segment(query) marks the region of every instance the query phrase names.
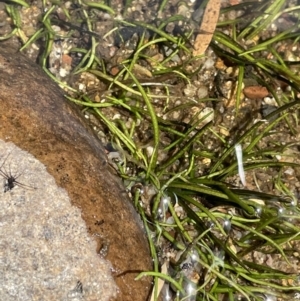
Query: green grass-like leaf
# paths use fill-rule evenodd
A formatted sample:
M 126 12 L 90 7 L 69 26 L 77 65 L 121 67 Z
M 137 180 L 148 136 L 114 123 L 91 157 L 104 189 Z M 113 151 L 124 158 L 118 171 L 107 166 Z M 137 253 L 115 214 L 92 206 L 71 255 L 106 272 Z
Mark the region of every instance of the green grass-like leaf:
M 150 22 L 134 21 L 128 18 L 133 1 L 125 0 L 122 21 L 117 14 L 119 8 L 107 1 L 99 3 L 80 0 L 76 1 L 76 11 L 70 6 L 65 6 L 66 1 L 42 2 L 44 12 L 41 16 L 35 33 L 29 37 L 25 37 L 20 6 L 31 7 L 26 1 L 15 0 L 6 5 L 6 11 L 11 20 L 12 29 L 0 41 L 16 36 L 22 44 L 21 50 L 29 50 L 33 43 L 41 45 L 40 62 L 46 74 L 67 91 L 67 99 L 79 106 L 81 110 L 94 116 L 110 142 L 123 154 L 124 161 L 115 165 L 128 190 L 137 184 L 143 187 L 139 190 L 131 191 L 132 202 L 142 219 L 153 259 L 153 270 L 142 272 L 136 279 L 148 276 L 153 278 L 153 299 L 158 300 L 159 292 L 159 279 L 169 284 L 173 293 L 179 293 L 173 300 L 235 300 L 239 297 L 249 300 L 261 300 L 268 294 L 284 300 L 292 299 L 292 293 L 300 289 L 297 285 L 281 285 L 281 279 L 296 280 L 298 276 L 249 260 L 255 251 L 270 255 L 280 255 L 288 266 L 293 247 L 300 239 L 298 197 L 286 178 L 285 169 L 298 170 L 297 157 L 293 162 L 277 161 L 278 157 L 291 150 L 291 159 L 298 154 L 298 144 L 292 139 L 285 143 L 276 139 L 277 135 L 297 136 L 299 124 L 299 90 L 300 78 L 296 63 L 284 57 L 282 49 L 290 49 L 299 42 L 299 6 L 291 6 L 284 0 L 243 1 L 239 4 L 223 7 L 221 11 L 222 19 L 214 33 L 210 51 L 224 62 L 224 66 L 237 71 L 232 79 L 236 99 L 233 107 L 223 107 L 224 120 L 233 115 L 233 127 L 247 105 L 243 94 L 244 84 L 249 78 L 259 85 L 266 87 L 278 107 L 262 120 L 254 121 L 254 115 L 238 132 L 230 129 L 230 124 L 216 119 L 203 125 L 211 113 L 200 118 L 203 108 L 209 106 L 216 111 L 225 101 L 214 93 L 214 77 L 205 83 L 211 88 L 206 99 L 199 99 L 182 94 L 177 95 L 177 91 L 188 84 L 197 88 L 206 71 L 203 67 L 205 58 L 192 58 L 193 39 L 199 25 L 193 23 L 192 18 L 175 13 L 171 15 L 165 11 L 170 7 L 168 1 L 161 1 L 156 7 L 157 19 Z M 85 42 L 71 49 L 71 55 L 81 55 L 81 61 L 73 68 L 71 76 L 88 74 L 95 77 L 106 86 L 105 91 L 88 90 L 84 93 L 78 91 L 63 80 L 55 78 L 48 69 L 49 55 L 58 36 L 52 26 L 59 25 L 57 18 L 58 7 L 63 12 L 67 21 L 72 25 L 68 38 L 76 31 L 84 30 Z M 139 27 L 140 34 L 132 54 L 118 60 L 119 72 L 115 75 L 110 74 L 109 63 L 99 56 L 97 48 L 102 41 L 113 36 L 122 27 Z M 249 177 L 257 171 L 273 172 L 272 181 L 275 194 L 267 193 L 233 186 L 239 167 L 235 155 L 235 144 L 241 144 L 243 149 L 243 168 L 253 185 L 259 186 L 259 179 Z M 111 15 L 113 25 L 102 38 L 97 33 L 97 15 L 104 13 Z M 273 34 L 271 26 L 280 19 L 289 20 L 293 25 Z M 147 69 L 152 78 L 144 79 L 134 70 L 137 65 Z M 182 120 L 169 120 L 165 117 L 178 112 L 188 112 Z M 188 272 L 199 277 L 197 281 L 192 282 L 182 264 L 191 262 Z M 176 25 L 180 30 L 176 36 L 165 29 Z M 166 273 L 161 273 L 161 266 L 168 259 L 170 267 Z M 196 292 L 191 294 L 187 291 L 187 284 L 193 284 Z M 207 1 L 203 1 L 199 6 L 197 2 L 192 9 L 205 8 Z M 161 202 L 164 197 L 168 197 L 168 205 L 162 209 Z M 93 99 L 93 92 L 100 94 L 100 102 Z M 194 107 L 201 108 L 193 117 L 190 113 Z M 151 138 L 143 140 L 144 130 L 149 132 Z M 238 13 L 234 19 L 227 18 L 228 13 Z M 279 91 L 280 81 L 287 86 Z M 220 128 L 228 132 L 229 136 L 222 134 Z M 120 114 L 114 120 L 112 112 Z M 163 253 L 166 245 L 170 253 Z M 143 190 L 153 191 L 149 196 Z M 153 149 L 152 153 L 146 152 L 146 148 Z M 225 222 L 230 224 L 229 229 L 225 227 Z M 211 74 L 218 70 L 212 67 Z M 166 257 L 173 253 L 173 258 Z M 121 47 L 127 47 L 125 42 Z

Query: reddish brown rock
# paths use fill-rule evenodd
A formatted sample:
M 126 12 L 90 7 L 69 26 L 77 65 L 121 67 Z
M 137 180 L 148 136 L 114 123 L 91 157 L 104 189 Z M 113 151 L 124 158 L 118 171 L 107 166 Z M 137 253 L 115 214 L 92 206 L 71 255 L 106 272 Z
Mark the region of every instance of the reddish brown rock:
M 86 223 L 90 233 L 99 239 L 99 245 L 109 245 L 107 259 L 112 263 L 116 275 L 115 279 L 121 291 L 117 300 L 128 301 L 146 301 L 149 293 L 151 279 L 134 280 L 140 271 L 151 269 L 151 262 L 146 238 L 139 219 L 119 179 L 111 173 L 111 169 L 107 162 L 103 147 L 92 131 L 86 125 L 78 110 L 70 103 L 65 100 L 61 91 L 43 72 L 40 68 L 21 54 L 15 52 L 4 44 L 0 45 L 0 139 L 11 141 L 19 147 L 29 152 L 45 165 L 56 181 L 58 185 L 66 189 L 74 205 L 82 209 L 82 216 Z
M 246 97 L 250 98 L 251 99 L 261 99 L 269 95 L 269 93 L 266 87 L 260 86 L 256 85 L 258 86 L 251 86 L 245 87 L 243 91 Z

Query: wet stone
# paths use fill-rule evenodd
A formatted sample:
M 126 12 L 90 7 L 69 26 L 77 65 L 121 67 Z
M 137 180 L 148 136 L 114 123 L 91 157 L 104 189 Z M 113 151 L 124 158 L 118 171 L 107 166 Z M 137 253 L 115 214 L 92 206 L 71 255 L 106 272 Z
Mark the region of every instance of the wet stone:
M 69 218 L 83 218 L 88 233 L 92 248 L 98 252 L 98 257 L 104 256 L 112 265 L 107 277 L 112 273 L 119 290 L 115 300 L 127 301 L 131 300 L 140 301 L 146 300 L 151 288 L 151 279 L 144 278 L 138 282 L 134 280 L 139 272 L 151 269 L 151 261 L 146 237 L 140 219 L 134 209 L 120 180 L 116 177 L 108 163 L 103 146 L 90 128 L 86 127 L 86 123 L 77 108 L 65 100 L 61 91 L 43 72 L 40 67 L 12 49 L 6 44 L 0 43 L 0 140 L 13 143 L 22 150 L 27 152 L 42 164 L 60 189 L 64 190 L 72 205 L 70 210 L 63 207 L 57 206 L 57 211 L 64 210 L 70 214 Z M 33 175 L 27 182 L 26 173 L 31 174 L 26 168 L 18 170 L 16 165 L 13 170 L 14 157 L 12 152 L 5 163 L 5 170 L 13 176 L 20 174 L 12 188 L 5 192 L 1 191 L 2 195 L 9 198 L 18 191 L 24 190 L 28 194 L 48 188 L 40 182 L 37 188 Z M 35 227 L 40 227 L 41 220 L 32 217 L 23 219 L 23 229 L 29 235 Z M 73 278 L 69 293 L 78 294 L 85 290 L 85 281 L 80 279 L 75 283 Z M 46 280 L 37 277 L 36 281 L 47 282 L 48 289 L 52 289 L 55 281 L 50 279 Z M 51 230 L 47 229 L 47 220 L 43 219 L 45 230 L 43 239 L 51 237 Z M 34 215 L 36 210 L 42 210 L 44 206 L 41 199 L 41 206 L 36 206 L 28 212 Z M 70 262 L 65 259 L 65 269 L 70 268 L 74 263 L 70 257 Z M 28 198 L 20 198 L 16 201 L 21 207 L 23 201 L 28 202 Z M 2 258 L 3 246 L 0 239 L 0 261 L 8 259 Z M 69 236 L 76 235 L 78 231 L 70 227 Z M 0 178 L 0 190 L 4 187 L 6 179 L 2 176 L 3 182 Z M 7 155 L 0 154 L 0 166 Z M 66 248 L 70 247 L 70 252 L 77 248 L 70 243 Z M 114 295 L 116 289 L 114 285 L 110 296 Z M 15 212 L 17 216 L 19 206 L 15 205 Z M 53 296 L 49 300 L 63 300 Z M 69 219 L 64 222 L 69 225 Z M 96 240 L 97 246 L 91 240 Z M 9 162 L 12 162 L 10 171 Z M 53 198 L 58 196 L 54 193 Z
M 66 191 L 56 185 L 54 178 L 48 173 L 45 166 L 27 152 L 23 151 L 12 143 L 6 143 L 0 139 L 0 146 L 1 164 L 0 174 L 4 179 L 3 186 L 0 185 L 0 197 L 1 201 L 0 214 L 0 248 L 1 252 L 0 267 L 1 280 L 0 287 L 0 295 L 2 300 L 11 301 L 20 300 L 24 301 L 37 300 L 87 300 L 109 301 L 112 297 L 117 297 L 118 289 L 112 277 L 112 268 L 110 263 L 96 253 L 96 243 L 88 233 L 85 223 L 78 208 L 72 205 Z M 6 185 L 10 178 L 14 178 L 10 185 Z

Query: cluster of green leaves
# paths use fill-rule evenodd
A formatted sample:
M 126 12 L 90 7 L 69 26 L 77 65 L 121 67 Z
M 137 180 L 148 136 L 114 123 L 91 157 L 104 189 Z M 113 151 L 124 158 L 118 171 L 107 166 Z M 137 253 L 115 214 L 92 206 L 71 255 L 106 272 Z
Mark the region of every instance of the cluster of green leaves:
M 280 43 L 298 42 L 298 23 L 273 37 L 263 38 L 270 25 L 285 13 L 299 19 L 299 6 L 287 6 L 286 0 L 248 1 L 223 9 L 220 14 L 241 10 L 245 12 L 243 17 L 220 22 L 213 37 L 212 46 L 217 54 L 238 68 L 236 114 L 238 115 L 246 66 L 252 66 L 255 71 L 253 75 L 258 83 L 268 88 L 278 104 L 278 109 L 267 116 L 265 121 L 252 122 L 250 127 L 228 141 L 220 137 L 215 131 L 212 122 L 198 128 L 207 115 L 179 130 L 178 123 L 165 120 L 157 116 L 152 87 L 143 85 L 135 75 L 133 68 L 140 60 L 151 59 L 147 54 L 147 49 L 163 45 L 170 49 L 169 55 L 151 69 L 153 75 L 174 74 L 188 83 L 193 74 L 188 74 L 185 67 L 198 59 L 191 56 L 190 31 L 180 36 L 172 36 L 164 31 L 165 26 L 171 22 L 186 21 L 182 16 L 173 16 L 165 20 L 157 20 L 157 25 L 134 22 L 116 21 L 116 26 L 140 26 L 154 33 L 149 41 L 142 35 L 132 56 L 123 62 L 120 73 L 115 76 L 108 74 L 104 62 L 96 55 L 97 37 L 91 34 L 90 49 L 72 49 L 84 55 L 75 73 L 89 72 L 108 84 L 107 91 L 119 91 L 108 95 L 104 103 L 95 103 L 89 95 L 67 96 L 68 99 L 94 114 L 108 130 L 112 143 L 127 154 L 119 168 L 119 173 L 130 187 L 139 182 L 146 187 L 151 186 L 155 192 L 151 205 L 151 213 L 147 214 L 140 202 L 143 190 L 135 190 L 133 201 L 145 224 L 154 263 L 153 271 L 144 272 L 137 277 L 154 276 L 153 301 L 158 297 L 160 279 L 170 284 L 176 300 L 219 300 L 225 296 L 229 300 L 235 300 L 239 295 L 248 300 L 261 300 L 270 295 L 285 299 L 290 298 L 289 292 L 298 291 L 300 287 L 282 284 L 283 279 L 297 281 L 297 276 L 280 271 L 263 264 L 259 265 L 246 259 L 254 250 L 273 255 L 278 254 L 289 265 L 288 253 L 294 248 L 292 242 L 299 240 L 300 236 L 298 200 L 282 182 L 280 176 L 276 178 L 276 186 L 282 197 L 231 187 L 225 180 L 237 173 L 237 163 L 234 154 L 236 144 L 245 145 L 243 152 L 245 171 L 260 169 L 267 171 L 272 168 L 277 170 L 279 175 L 285 166 L 296 167 L 295 163 L 279 162 L 274 158 L 293 144 L 279 145 L 274 143 L 272 148 L 266 149 L 260 148 L 260 142 L 276 132 L 276 128 L 281 124 L 287 125 L 291 135 L 295 134 L 298 118 L 299 100 L 295 97 L 299 92 L 300 77 L 289 69 L 290 62 L 284 60 L 275 48 Z M 41 61 L 44 69 L 54 80 L 67 87 L 53 76 L 47 69 L 47 61 L 55 37 L 51 15 L 63 1 L 57 1 L 50 5 L 43 1 L 45 11 L 38 31 L 24 43 L 23 50 L 36 40 L 44 44 Z M 93 33 L 94 25 L 90 14 L 93 9 L 102 10 L 114 16 L 114 11 L 109 5 L 77 0 L 77 4 L 85 18 L 81 20 L 89 31 Z M 140 122 L 147 122 L 152 131 L 152 151 L 150 155 L 132 139 Z M 162 262 L 158 255 L 162 241 L 181 254 L 180 259 L 171 261 L 168 273 L 161 273 Z M 102 112 L 105 107 L 125 110 L 133 120 L 129 129 L 124 125 L 125 121 L 111 119 Z M 7 6 L 7 11 L 14 21 L 14 30 L 6 38 L 21 32 L 22 28 L 18 11 L 13 3 L 28 6 L 25 1 L 18 0 Z M 291 86 L 290 92 L 279 97 L 271 83 L 275 77 Z M 204 175 L 197 176 L 197 163 L 204 158 L 210 159 L 212 163 Z M 211 134 L 222 144 L 216 152 L 205 147 L 205 142 Z M 181 264 L 190 260 L 189 271 L 199 275 L 200 279 L 189 279 Z M 173 67 L 169 64 L 172 58 L 185 55 L 186 60 Z M 171 100 L 167 84 L 161 97 L 166 100 L 166 111 Z M 159 140 L 166 135 L 171 141 L 170 145 L 162 147 Z M 157 12 L 163 12 L 168 2 L 163 0 Z M 166 154 L 164 161 L 157 164 L 159 152 Z M 127 166 L 135 165 L 135 173 L 128 175 Z M 192 107 L 195 103 L 186 103 L 184 109 Z M 176 211 L 179 206 L 184 213 L 180 216 Z M 263 53 L 271 54 L 274 59 L 270 60 Z M 126 1 L 125 8 L 130 6 L 132 1 Z M 253 38 L 259 42 L 252 43 Z M 70 91 L 76 92 L 72 87 Z

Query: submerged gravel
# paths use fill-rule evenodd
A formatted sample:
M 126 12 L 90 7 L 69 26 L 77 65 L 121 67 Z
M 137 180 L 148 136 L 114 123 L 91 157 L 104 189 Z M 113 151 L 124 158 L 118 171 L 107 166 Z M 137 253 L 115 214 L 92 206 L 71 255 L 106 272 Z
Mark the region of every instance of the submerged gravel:
M 183 51 L 174 54 L 174 46 L 171 42 L 161 47 L 157 44 L 147 48 L 132 70 L 143 86 L 148 89 L 157 116 L 164 127 L 175 126 L 177 131 L 184 131 L 188 126 L 199 122 L 195 128 L 196 131 L 209 122 L 213 122 L 212 130 L 204 133 L 200 143 L 196 145 L 194 151 L 200 153 L 218 153 L 226 144 L 232 145 L 243 133 L 280 106 L 299 97 L 289 84 L 275 78 L 266 80 L 267 85 L 262 85 L 259 72 L 250 63 L 246 68 L 237 111 L 237 83 L 240 69 L 223 55 L 222 51 L 232 52 L 225 47 L 219 48 L 219 43 L 212 43 L 204 57 L 196 60 L 190 59 L 189 54 Z M 194 1 L 167 1 L 166 7 L 158 12 L 160 1 L 132 1 L 127 8 L 122 1 L 110 1 L 110 7 L 116 13 L 114 18 L 105 10 L 88 10 L 94 19 L 92 35 L 85 24 L 82 11 L 70 1 L 64 1 L 55 7 L 53 15 L 55 37 L 48 61 L 48 68 L 54 76 L 80 92 L 69 94 L 75 96 L 87 95 L 96 104 L 103 105 L 101 112 L 124 130 L 131 130 L 132 124 L 136 123 L 133 139 L 150 156 L 153 149 L 153 133 L 150 122 L 146 119 L 136 119 L 120 106 L 111 106 L 111 97 L 117 97 L 120 90 L 115 86 L 88 72 L 73 74 L 82 59 L 94 39 L 97 44 L 94 51 L 100 62 L 96 67 L 109 76 L 115 76 L 122 71 L 121 63 L 133 57 L 141 36 L 145 36 L 145 43 L 153 38 L 154 34 L 151 30 L 144 31 L 143 26 L 129 27 L 124 22 L 143 22 L 156 28 L 165 20 L 179 14 L 180 20 L 169 22 L 164 28 L 165 32 L 176 37 L 188 32 L 197 31 L 204 10 Z M 280 175 L 285 186 L 297 199 L 300 194 L 300 168 L 292 166 L 286 166 L 280 170 L 260 168 L 246 172 L 247 188 L 268 193 L 281 194 L 282 190 L 274 185 L 274 180 Z M 266 137 L 258 143 L 258 149 L 262 150 L 281 146 L 286 149 L 279 155 L 274 156 L 275 160 L 295 163 L 299 164 L 299 130 L 297 109 L 294 114 L 293 124 L 294 135 L 286 123 L 282 122 Z M 21 18 L 21 30 L 19 39 L 13 38 L 18 45 L 23 37 L 24 43 L 41 25 L 41 19 L 44 12 L 40 1 L 31 1 L 30 8 L 18 8 Z M 297 20 L 290 14 L 283 14 L 258 36 L 248 39 L 242 39 L 238 42 L 246 49 L 251 49 L 260 41 L 265 41 L 296 25 Z M 300 46 L 292 39 L 276 42 L 273 52 L 259 51 L 253 54 L 256 59 L 265 58 L 271 61 L 276 61 L 276 51 L 286 62 L 300 62 Z M 299 254 L 292 254 L 289 258 L 293 265 L 289 265 L 279 256 L 268 255 L 255 251 L 245 259 L 284 271 L 299 273 Z M 219 22 L 242 19 L 239 26 L 249 23 L 253 17 L 243 6 L 246 1 L 227 1 L 222 1 L 223 12 L 220 16 Z M 105 145 L 109 144 L 113 139 L 108 130 L 91 111 L 85 111 L 85 116 Z M 163 239 L 159 243 L 161 264 L 168 260 L 178 260 L 180 253 Z M 205 176 L 212 166 L 212 159 L 206 155 L 196 157 L 194 176 Z M 166 131 L 161 134 L 158 164 L 162 164 L 168 155 L 164 150 L 172 141 L 172 135 Z M 41 38 L 23 51 L 35 61 L 39 60 L 44 39 Z M 116 147 L 108 150 L 113 164 L 132 159 L 127 152 Z M 13 27 L 12 21 L 4 11 L 0 9 L 0 35 L 9 34 Z M 140 190 L 144 192 L 142 197 L 143 205 L 150 216 L 152 196 L 158 192 L 147 186 Z M 130 96 L 125 104 L 145 111 L 147 108 L 141 97 Z M 159 66 L 168 60 L 164 67 L 173 68 L 179 67 L 184 76 L 174 72 L 166 74 L 160 73 Z M 187 276 L 200 277 L 201 269 L 190 259 L 182 264 L 186 267 L 194 267 L 195 274 Z M 230 184 L 243 188 L 242 184 L 237 174 L 226 179 Z M 181 168 L 188 168 L 188 160 L 176 163 L 170 172 L 176 173 Z M 228 25 L 218 28 L 223 34 L 232 35 L 232 28 Z M 195 35 L 191 33 L 186 44 L 192 49 Z M 137 170 L 133 167 L 126 170 L 128 176 L 136 176 Z M 297 76 L 300 71 L 297 64 L 291 64 L 290 68 Z M 296 5 L 296 1 L 286 1 L 285 10 Z M 179 205 L 177 214 L 182 220 L 185 216 Z M 122 79 L 123 84 L 132 87 L 132 80 Z M 232 5 L 237 5 L 237 9 L 231 10 Z M 192 226 L 190 232 L 195 236 L 194 230 Z M 190 270 L 186 268 L 184 273 L 189 274 Z M 261 128 L 268 127 L 267 121 Z M 162 204 L 162 218 L 165 209 Z M 293 249 L 300 247 L 295 243 Z M 246 162 L 252 162 L 250 156 Z M 52 7 L 49 1 L 47 8 Z M 234 233 L 238 237 L 242 233 Z

